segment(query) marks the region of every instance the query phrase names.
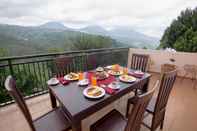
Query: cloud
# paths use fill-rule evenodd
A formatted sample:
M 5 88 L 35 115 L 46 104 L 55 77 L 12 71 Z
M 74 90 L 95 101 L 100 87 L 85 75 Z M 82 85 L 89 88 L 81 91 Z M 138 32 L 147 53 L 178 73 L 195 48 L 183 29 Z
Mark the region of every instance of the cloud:
M 42 10 L 42 6 L 43 7 L 45 3 L 46 5 L 47 0 L 43 1 L 36 0 L 29 2 L 31 1 L 25 0 L 1 0 L 0 3 L 0 9 L 1 9 L 0 13 L 0 17 L 11 18 L 17 18 L 27 16 L 31 16 L 38 15 L 38 12 Z
M 36 25 L 41 24 L 48 21 L 59 21 L 63 22 L 66 26 L 78 27 L 87 25 L 91 24 L 97 24 L 107 28 L 112 28 L 116 26 L 130 26 L 139 31 L 152 36 L 156 36 L 161 37 L 162 34 L 166 27 L 170 25 L 171 21 L 179 15 L 181 10 L 188 8 L 194 8 L 197 4 L 197 0 L 31 0 L 0 0 L 0 6 L 1 10 L 0 13 L 0 17 L 1 23 L 13 24 L 26 25 Z

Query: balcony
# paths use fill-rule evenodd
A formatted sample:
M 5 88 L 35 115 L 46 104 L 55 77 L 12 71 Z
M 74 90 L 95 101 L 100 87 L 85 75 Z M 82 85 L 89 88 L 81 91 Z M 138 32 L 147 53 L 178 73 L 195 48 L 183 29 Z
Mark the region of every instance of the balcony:
M 74 56 L 74 62 L 80 65 L 75 66 L 74 70 L 78 71 L 89 68 L 84 66 L 86 61 L 86 56 L 90 54 L 96 54 L 96 56 L 99 56 L 99 65 L 103 66 L 112 64 L 117 63 L 124 66 L 127 65 L 129 67 L 132 54 L 133 53 L 149 54 L 151 59 L 150 61 L 148 70 L 153 76 L 151 77 L 150 88 L 156 80 L 160 78 L 160 71 L 161 65 L 167 63 L 174 64 L 178 67 L 179 71 L 179 77 L 176 81 L 175 85 L 173 89 L 168 103 L 164 127 L 163 131 L 184 131 L 186 130 L 193 131 L 197 130 L 196 120 L 197 118 L 197 104 L 195 100 L 197 99 L 197 92 L 195 82 L 190 81 L 191 75 L 185 76 L 189 78 L 183 80 L 182 76 L 184 75 L 183 66 L 186 64 L 197 65 L 197 61 L 193 61 L 197 58 L 197 53 L 186 53 L 178 52 L 176 53 L 152 50 L 134 49 L 121 48 L 121 49 L 94 50 L 89 51 L 69 52 L 57 54 L 52 54 L 31 56 L 8 58 L 4 58 L 0 60 L 0 68 L 2 72 L 0 86 L 1 94 L 4 99 L 1 99 L 0 118 L 0 129 L 3 131 L 28 131 L 30 130 L 23 116 L 15 104 L 11 104 L 13 102 L 3 89 L 3 81 L 6 75 L 11 74 L 18 76 L 22 74 L 26 76 L 28 81 L 28 76 L 35 78 L 36 82 L 32 81 L 29 81 L 26 83 L 33 82 L 32 86 L 26 90 L 25 80 L 21 88 L 24 95 L 33 118 L 36 118 L 52 109 L 47 89 L 46 80 L 48 80 L 53 74 L 52 64 L 53 58 L 64 55 Z M 142 131 L 147 131 L 149 130 L 142 126 Z M 170 59 L 174 59 L 174 62 L 170 61 Z M 88 123 L 89 119 L 84 123 Z M 24 77 L 18 80 L 24 79 Z M 147 118 L 147 123 L 149 119 Z M 11 121 L 12 125 L 10 126 Z

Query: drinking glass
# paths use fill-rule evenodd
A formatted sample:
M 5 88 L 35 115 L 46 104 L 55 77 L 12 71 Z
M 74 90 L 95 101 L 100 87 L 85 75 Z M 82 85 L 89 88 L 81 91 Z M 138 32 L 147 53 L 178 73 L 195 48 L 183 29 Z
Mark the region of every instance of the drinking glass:
M 128 74 L 128 68 L 123 68 L 123 72 L 125 76 L 126 75 Z
M 91 79 L 92 86 L 97 86 L 97 80 L 95 76 L 92 76 Z
M 81 71 L 79 74 L 79 80 L 83 80 L 83 73 Z
M 117 63 L 114 68 L 115 71 L 119 71 L 119 65 Z

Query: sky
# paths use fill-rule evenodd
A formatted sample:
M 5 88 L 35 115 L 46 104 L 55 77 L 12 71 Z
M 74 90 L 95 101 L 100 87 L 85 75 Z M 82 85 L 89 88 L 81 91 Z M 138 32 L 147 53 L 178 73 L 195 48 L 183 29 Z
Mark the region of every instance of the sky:
M 143 33 L 147 35 L 157 37 L 161 37 L 165 29 L 169 26 L 173 19 L 174 19 L 179 15 L 181 11 L 187 8 L 193 8 L 197 7 L 197 0 L 0 0 L 0 23 L 17 25 L 30 26 L 40 25 L 47 22 L 52 21 L 57 21 L 62 23 L 66 26 L 74 28 L 78 28 L 83 27 L 90 25 L 98 25 L 103 27 L 106 29 L 112 29 L 118 26 L 129 26 L 130 28 Z

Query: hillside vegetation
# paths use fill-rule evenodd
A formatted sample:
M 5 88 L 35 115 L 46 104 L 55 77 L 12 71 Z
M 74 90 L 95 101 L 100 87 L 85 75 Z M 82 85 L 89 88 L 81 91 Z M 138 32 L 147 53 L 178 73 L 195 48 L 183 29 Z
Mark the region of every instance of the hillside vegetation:
M 10 56 L 18 55 L 33 54 L 40 53 L 55 52 L 60 51 L 77 50 L 84 49 L 101 48 L 114 47 L 121 46 L 122 44 L 110 38 L 110 37 L 95 35 L 88 34 L 76 31 L 54 29 L 52 29 L 37 27 L 26 27 L 18 26 L 4 25 L 0 25 L 0 49 L 8 53 L 3 53 Z
M 114 27 L 114 28 L 110 30 L 106 30 L 103 28 L 99 26 L 88 26 L 86 27 L 78 30 L 84 32 L 91 34 L 101 35 L 105 36 L 109 36 L 114 39 L 122 43 L 123 43 L 123 45 L 131 46 L 137 48 L 145 48 L 154 49 L 158 47 L 159 45 L 159 38 L 153 37 L 148 36 L 140 32 L 138 32 L 134 30 L 130 27 L 124 26 L 120 26 Z
M 186 10 L 181 12 L 180 16 L 177 17 L 165 31 L 165 32 L 161 40 L 160 48 L 166 48 L 168 47 L 176 49 L 177 51 L 192 52 L 197 52 L 197 8 L 193 9 L 186 9 Z

